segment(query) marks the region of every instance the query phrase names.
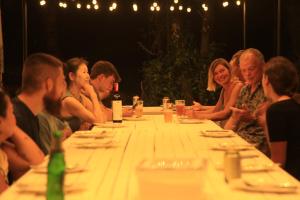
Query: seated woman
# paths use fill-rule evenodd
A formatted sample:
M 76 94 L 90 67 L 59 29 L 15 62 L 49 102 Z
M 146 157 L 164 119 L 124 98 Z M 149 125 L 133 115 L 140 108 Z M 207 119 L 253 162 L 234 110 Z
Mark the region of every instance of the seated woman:
M 34 165 L 39 164 L 44 160 L 44 155 L 43 153 L 30 137 L 19 128 L 17 126 L 15 117 L 13 113 L 13 107 L 9 97 L 0 89 L 0 152 L 0 192 L 7 188 L 8 184 L 8 179 L 7 175 L 9 169 L 12 177 L 15 180 L 25 173 L 26 171 L 30 169 L 30 165 Z
M 93 123 L 97 122 L 102 123 L 106 121 L 106 117 L 102 110 L 98 99 L 94 89 L 90 83 L 90 77 L 88 73 L 87 61 L 83 59 L 79 58 L 73 58 L 67 61 L 64 71 L 67 85 L 67 90 L 62 100 L 62 106 L 61 113 L 62 119 L 68 122 L 72 130 L 75 131 L 81 129 L 88 129 Z
M 198 106 L 200 105 L 193 106 L 194 112 L 194 117 L 202 119 L 208 119 L 216 121 L 226 120 L 230 115 L 231 112 L 230 107 L 234 106 L 238 97 L 240 90 L 243 85 L 240 81 L 234 80 L 231 79 L 230 65 L 226 60 L 222 58 L 217 58 L 219 59 L 214 60 L 211 65 L 209 69 L 208 78 L 208 86 L 207 90 L 211 91 L 215 91 L 217 85 L 221 86 L 222 90 L 217 103 L 215 106 L 208 107 Z
M 295 93 L 298 87 L 299 80 L 298 73 L 294 65 L 287 59 L 283 57 L 274 57 L 267 62 L 264 67 L 262 84 L 266 97 L 270 99 L 272 103 L 267 110 L 266 117 L 267 127 L 271 151 L 271 159 L 275 162 L 280 163 L 284 169 L 295 177 L 300 181 L 300 161 L 298 158 L 300 151 L 300 137 L 299 133 L 300 127 L 300 101 L 296 97 Z

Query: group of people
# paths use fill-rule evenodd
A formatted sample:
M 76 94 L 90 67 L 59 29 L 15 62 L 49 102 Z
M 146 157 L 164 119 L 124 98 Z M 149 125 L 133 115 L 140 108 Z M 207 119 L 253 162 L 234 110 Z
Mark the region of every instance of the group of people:
M 121 79 L 114 65 L 107 61 L 98 61 L 93 65 L 89 74 L 87 61 L 81 58 L 72 58 L 64 63 L 52 55 L 41 53 L 31 54 L 25 61 L 22 73 L 22 85 L 20 93 L 12 100 L 2 89 L 0 92 L 0 191 L 6 190 L 10 181 L 14 181 L 24 174 L 31 166 L 41 163 L 50 150 L 53 132 L 60 129 L 63 133 L 63 138 L 70 136 L 75 130 L 87 130 L 96 122 L 102 123 L 112 119 L 112 111 L 103 105 L 102 100 L 111 94 L 114 83 L 119 83 Z M 230 62 L 222 58 L 218 58 L 211 63 L 208 75 L 208 90 L 214 91 L 218 86 L 222 88 L 218 102 L 215 106 L 204 106 L 194 101 L 193 110 L 193 117 L 219 121 L 222 127 L 236 131 L 240 136 L 250 143 L 255 144 L 257 148 L 283 166 L 287 171 L 300 180 L 300 162 L 297 158 L 300 148 L 300 139 L 298 135 L 300 128 L 300 98 L 296 95 L 299 81 L 298 73 L 294 65 L 287 59 L 283 57 L 274 57 L 265 63 L 263 54 L 259 50 L 251 48 L 236 53 Z
M 50 152 L 51 145 L 53 138 L 52 132 L 60 129 L 63 133 L 63 140 L 71 135 L 73 131 L 82 130 L 88 130 L 96 121 L 101 123 L 112 119 L 112 110 L 102 105 L 102 100 L 110 95 L 114 84 L 122 80 L 113 64 L 107 61 L 100 60 L 93 65 L 89 74 L 87 65 L 87 61 L 81 58 L 73 58 L 64 63 L 57 58 L 51 55 L 43 53 L 36 53 L 29 56 L 25 61 L 23 65 L 22 76 L 22 84 L 20 92 L 16 97 L 11 100 L 9 96 L 2 90 L 0 90 L 0 191 L 4 190 L 8 187 L 9 183 L 17 179 L 30 169 L 31 165 L 39 164 L 44 160 L 44 156 Z
M 278 56 L 270 59 L 266 64 L 263 55 L 259 50 L 252 48 L 239 51 L 234 55 L 229 63 L 224 58 L 219 58 L 213 61 L 209 69 L 208 80 L 208 90 L 214 91 L 218 85 L 222 89 L 216 106 L 204 106 L 197 102 L 194 102 L 193 109 L 193 116 L 202 119 L 210 119 L 218 122 L 225 129 L 233 130 L 248 142 L 253 144 L 261 151 L 272 159 L 275 163 L 280 163 L 283 168 L 295 177 L 300 180 L 300 161 L 296 158 L 300 151 L 300 134 L 298 133 L 300 129 L 300 99 L 297 93 L 299 82 L 299 78 L 297 70 L 293 63 L 286 58 Z

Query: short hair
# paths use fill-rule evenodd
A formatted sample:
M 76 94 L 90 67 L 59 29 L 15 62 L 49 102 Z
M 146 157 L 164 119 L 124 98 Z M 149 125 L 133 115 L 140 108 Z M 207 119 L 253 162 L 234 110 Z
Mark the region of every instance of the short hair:
M 270 59 L 264 66 L 263 71 L 264 75 L 266 75 L 275 92 L 279 95 L 287 95 L 291 97 L 292 96 L 296 93 L 299 83 L 299 79 L 297 70 L 294 64 L 286 58 L 285 58 L 281 56 L 277 56 Z
M 217 84 L 214 80 L 214 72 L 215 68 L 219 65 L 221 65 L 227 68 L 230 73 L 231 73 L 230 70 L 231 68 L 229 63 L 223 58 L 217 58 L 219 59 L 215 59 L 211 64 L 208 72 L 208 79 L 207 90 L 210 91 L 215 91 L 217 86 Z
M 239 58 L 239 62 L 240 64 L 240 60 L 245 57 L 249 55 L 254 55 L 263 65 L 265 62 L 264 56 L 258 49 L 252 48 L 247 48 L 249 49 L 244 50 L 241 54 Z
M 0 90 L 0 116 L 2 117 L 6 117 L 7 113 L 8 101 L 9 98 L 7 94 L 1 89 Z
M 97 61 L 92 67 L 90 75 L 91 79 L 96 79 L 98 75 L 102 74 L 106 77 L 113 75 L 115 79 L 116 82 L 121 82 L 121 78 L 117 70 L 114 65 L 110 62 L 109 61 L 99 60 L 101 61 Z
M 83 64 L 88 65 L 88 61 L 83 58 L 75 57 L 73 58 L 72 58 L 66 61 L 64 68 L 64 73 L 67 85 L 69 88 L 71 81 L 69 75 L 70 72 L 74 73 L 75 75 L 77 71 L 79 67 L 79 66 Z
M 51 55 L 44 53 L 35 53 L 26 58 L 26 59 L 23 65 L 22 78 L 22 92 L 31 93 L 36 92 L 36 91 L 41 89 L 41 83 L 48 78 L 50 78 L 54 80 L 58 73 L 58 68 L 63 67 L 63 63 L 57 58 Z

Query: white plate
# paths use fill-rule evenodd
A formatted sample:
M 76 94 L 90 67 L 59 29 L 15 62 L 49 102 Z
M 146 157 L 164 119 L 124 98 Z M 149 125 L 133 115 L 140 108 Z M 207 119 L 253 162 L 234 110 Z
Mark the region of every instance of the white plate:
M 250 173 L 259 172 L 263 172 L 268 171 L 275 170 L 276 166 L 276 164 L 242 164 L 242 172 Z M 217 170 L 224 170 L 224 168 L 222 164 L 218 164 L 216 167 Z
M 134 116 L 132 117 L 124 117 L 123 120 L 128 121 L 144 121 L 147 119 L 143 117 L 138 117 Z
M 109 148 L 116 147 L 117 145 L 117 141 L 109 139 L 103 139 L 105 140 L 101 140 L 98 142 L 99 141 L 95 142 L 81 142 L 73 143 L 73 145 L 77 148 L 92 148 L 90 149 L 95 148 Z
M 73 137 L 80 138 L 93 138 L 98 139 L 110 137 L 113 137 L 113 133 L 109 131 L 97 131 L 93 130 L 95 131 L 76 131 L 73 135 Z
M 230 130 L 208 130 L 206 131 L 201 131 L 201 135 L 205 137 L 211 137 L 218 138 L 231 137 L 235 136 L 234 132 L 233 132 Z
M 95 123 L 93 124 L 97 127 L 106 128 L 121 128 L 126 127 L 124 124 L 120 123 Z
M 77 173 L 86 171 L 86 168 L 83 167 L 78 165 L 67 165 L 66 168 L 65 172 L 68 173 Z M 33 171 L 33 172 L 38 173 L 47 173 L 47 166 L 31 166 L 31 167 Z
M 184 119 L 180 119 L 178 120 L 180 124 L 200 124 L 205 122 L 202 120 L 196 119 L 182 118 Z
M 225 143 L 220 143 L 222 144 L 218 144 L 211 147 L 212 150 L 223 151 L 227 151 L 228 149 L 232 149 L 238 151 L 242 151 L 253 150 L 255 149 L 253 145 L 247 144 L 241 145 L 237 145 Z
M 232 188 L 246 191 L 255 192 L 274 193 L 297 193 L 299 188 L 298 186 L 288 181 L 284 182 L 271 181 L 267 181 L 263 179 L 256 179 L 250 180 L 237 179 L 239 180 L 234 180 L 229 183 Z
M 36 183 L 35 185 L 31 184 L 17 184 L 18 190 L 18 192 L 25 193 L 33 193 L 37 195 L 45 195 L 46 191 L 46 189 L 47 185 L 45 184 L 37 185 Z M 84 188 L 82 184 L 79 184 L 75 185 L 65 185 L 64 187 L 64 191 L 65 193 L 69 193 L 80 192 L 84 190 Z

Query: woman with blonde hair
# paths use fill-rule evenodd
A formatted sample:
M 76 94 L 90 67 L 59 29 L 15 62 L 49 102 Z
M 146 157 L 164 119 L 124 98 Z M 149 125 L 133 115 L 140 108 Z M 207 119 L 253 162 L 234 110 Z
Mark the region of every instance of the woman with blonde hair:
M 208 84 L 207 91 L 215 91 L 218 86 L 222 87 L 221 93 L 218 100 L 217 104 L 214 106 L 202 106 L 196 103 L 193 107 L 194 111 L 194 117 L 202 119 L 208 119 L 216 121 L 220 121 L 225 120 L 229 117 L 231 112 L 230 107 L 235 105 L 237 99 L 240 91 L 243 85 L 240 81 L 232 80 L 231 76 L 230 65 L 226 60 L 222 58 L 218 58 L 213 61 L 210 66 L 208 74 Z

